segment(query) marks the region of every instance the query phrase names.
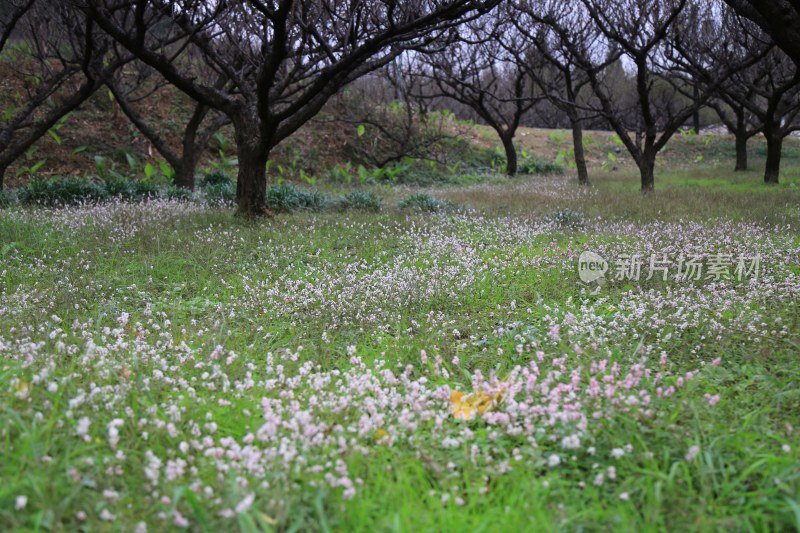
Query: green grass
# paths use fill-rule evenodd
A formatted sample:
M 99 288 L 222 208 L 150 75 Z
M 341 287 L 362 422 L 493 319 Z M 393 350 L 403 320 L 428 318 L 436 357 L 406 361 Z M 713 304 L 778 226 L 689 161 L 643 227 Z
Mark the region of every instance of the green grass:
M 185 204 L 95 207 L 69 211 L 7 210 L 0 217 L 0 530 L 131 530 L 142 521 L 153 531 L 177 529 L 176 510 L 193 530 L 294 531 L 668 531 L 787 531 L 800 528 L 799 393 L 800 314 L 797 279 L 799 196 L 791 177 L 785 186 L 765 189 L 754 176 L 688 168 L 659 173 L 656 194 L 642 199 L 633 174 L 597 175 L 590 191 L 579 191 L 567 175 L 424 191 L 474 211 L 431 214 L 389 207 L 382 212 L 301 212 L 255 223 L 235 218 L 229 211 Z M 341 458 L 351 480 L 361 479 L 351 500 L 316 473 L 276 465 L 252 472 L 227 456 L 218 462 L 201 452 L 179 452 L 179 443 L 230 438 L 240 443 L 263 425 L 262 398 L 283 402 L 288 384 L 271 389 L 278 361 L 287 377 L 332 371 L 364 376 L 379 367 L 429 380 L 421 388 L 445 386 L 469 391 L 476 371 L 504 379 L 518 367 L 527 369 L 539 348 L 547 354 L 542 367 L 561 356 L 585 380 L 591 363 L 605 358 L 627 372 L 639 363 L 658 372 L 661 349 L 669 353 L 665 385 L 694 370 L 701 373 L 669 398 L 653 399 L 653 416 L 643 417 L 612 407 L 601 424 L 590 420 L 579 450 L 565 453 L 558 443 L 573 427 L 540 423 L 534 447 L 526 436 L 498 433 L 485 421 L 458 422 L 448 414 L 446 399 L 437 404 L 444 434 L 433 420 L 421 423 L 409 440 L 397 421 L 386 415 L 395 442 L 381 442 L 374 431 L 354 438 L 368 453 L 326 447 L 302 452 L 328 473 Z M 717 302 L 715 289 L 701 284 L 685 294 L 692 309 L 657 326 L 679 302 L 674 284 L 612 282 L 597 296 L 577 282 L 574 253 L 584 249 L 628 251 L 644 243 L 655 248 L 690 242 L 711 251 L 737 245 L 771 252 L 771 280 L 755 289 L 734 288 Z M 166 462 L 189 456 L 195 470 L 168 481 L 164 463 L 155 485 L 145 475 L 149 452 Z M 318 414 L 328 427 L 354 425 L 372 404 L 355 398 L 350 408 Z M 475 434 L 470 444 L 442 447 L 442 435 L 457 435 L 465 426 Z M 328 385 L 294 390 L 300 411 Z M 251 492 L 255 503 L 238 515 L 224 516 Z M 79 418 L 91 419 L 86 441 L 75 434 Z M 119 444 L 111 445 L 108 424 L 119 417 Z M 380 189 L 395 206 L 409 191 Z M 329 394 L 358 396 L 367 381 Z M 575 337 L 568 338 L 569 314 L 577 316 Z M 550 339 L 552 323 L 562 324 L 560 340 Z M 397 385 L 399 397 L 413 396 L 415 388 Z M 558 467 L 547 466 L 553 452 L 563 457 Z M 700 447 L 694 461 L 684 458 L 692 446 Z M 437 354 L 448 375 L 433 370 Z M 615 459 L 611 451 L 628 446 L 632 450 Z M 635 387 L 655 396 L 655 384 Z M 600 472 L 607 474 L 601 487 L 592 483 Z M 711 408 L 706 395 L 721 395 Z M 631 305 L 642 305 L 642 322 Z M 28 504 L 14 510 L 23 494 Z

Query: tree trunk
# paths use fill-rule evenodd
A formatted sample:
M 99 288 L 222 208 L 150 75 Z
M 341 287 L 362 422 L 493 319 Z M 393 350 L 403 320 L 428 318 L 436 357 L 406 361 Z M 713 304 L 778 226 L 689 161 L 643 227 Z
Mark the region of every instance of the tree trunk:
M 765 169 L 764 182 L 770 184 L 778 184 L 779 180 L 781 157 L 782 150 L 783 136 L 778 133 L 765 129 L 764 133 L 767 141 L 767 156 Z
M 747 149 L 748 137 L 745 131 L 738 130 L 735 132 L 736 162 L 735 171 L 746 171 L 748 168 L 748 156 Z
M 513 140 L 513 135 L 505 134 L 500 136 L 504 148 L 507 161 L 507 165 L 506 172 L 509 177 L 513 177 L 516 175 L 518 167 L 518 161 L 516 149 Z
M 700 109 L 698 106 L 693 113 L 693 127 L 695 134 L 700 134 L 701 130 L 700 117 Z M 700 90 L 696 84 L 695 84 L 693 88 L 693 97 L 695 105 L 698 105 L 700 98 Z
M 646 148 L 637 162 L 640 171 L 641 181 L 641 193 L 646 194 L 650 193 L 655 190 L 654 181 L 654 173 L 656 154 L 654 150 Z
M 251 123 L 247 124 L 246 121 L 235 121 L 235 136 L 237 145 L 238 165 L 238 171 L 236 197 L 238 214 L 248 216 L 260 216 L 269 214 L 266 199 L 266 168 L 269 152 L 260 141 L 260 133 L 257 124 Z
M 588 171 L 585 159 L 585 155 L 583 141 L 583 129 L 580 120 L 575 118 L 571 118 L 571 122 L 574 152 L 574 157 L 579 185 L 589 185 Z
M 205 146 L 198 146 L 197 139 L 199 129 L 209 110 L 207 106 L 198 103 L 192 116 L 185 129 L 182 144 L 182 153 L 175 176 L 175 185 L 192 191 L 195 187 L 195 171 L 199 158 L 199 154 Z
M 195 187 L 195 173 L 197 161 L 193 153 L 187 154 L 185 148 L 179 164 L 175 167 L 174 185 L 188 190 L 193 191 Z

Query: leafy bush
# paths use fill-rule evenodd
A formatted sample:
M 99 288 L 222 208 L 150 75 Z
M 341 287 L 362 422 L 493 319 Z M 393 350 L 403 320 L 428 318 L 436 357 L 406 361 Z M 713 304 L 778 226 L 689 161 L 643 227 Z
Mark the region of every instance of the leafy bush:
M 32 180 L 17 190 L 17 196 L 21 204 L 26 205 L 60 206 L 75 205 L 88 202 L 98 202 L 105 199 L 110 195 L 104 185 L 92 182 L 84 178 L 62 177 L 53 177 L 51 178 L 41 178 Z
M 114 177 L 105 179 L 103 185 L 107 193 L 107 197 L 119 198 L 129 200 L 138 200 L 157 197 L 160 191 L 159 187 L 154 184 L 148 182 L 135 180 L 130 180 L 123 177 Z
M 171 185 L 162 189 L 160 196 L 168 199 L 179 200 L 191 200 L 193 196 L 191 191 L 184 188 L 173 185 Z
M 297 187 L 293 185 L 285 183 L 271 186 L 267 191 L 267 203 L 274 212 L 293 212 L 300 209 L 305 209 L 315 211 L 322 209 L 327 202 L 327 200 L 323 194 L 315 190 L 308 190 Z
M 10 206 L 14 204 L 16 200 L 16 197 L 14 193 L 8 190 L 0 190 L 0 208 L 5 208 Z
M 371 191 L 353 191 L 341 197 L 337 204 L 339 209 L 344 210 L 358 210 L 372 212 L 379 212 L 382 206 L 382 200 L 378 195 Z
M 410 209 L 428 212 L 435 212 L 452 207 L 449 203 L 441 201 L 429 194 L 422 193 L 418 193 L 405 197 L 399 204 L 400 209 Z
M 216 186 L 230 184 L 234 181 L 222 170 L 214 170 L 207 173 L 202 176 L 198 183 L 199 187 L 204 189 L 210 186 Z
M 214 205 L 230 204 L 236 201 L 236 186 L 232 181 L 228 180 L 227 182 L 214 183 L 201 185 L 200 189 L 207 203 Z
M 586 220 L 582 212 L 569 209 L 562 209 L 554 212 L 546 217 L 547 221 L 551 222 L 557 226 L 564 228 L 576 228 L 582 226 Z
M 521 174 L 563 174 L 564 170 L 564 166 L 556 162 L 551 162 L 541 161 L 534 159 L 527 158 L 520 161 L 518 165 L 518 172 Z

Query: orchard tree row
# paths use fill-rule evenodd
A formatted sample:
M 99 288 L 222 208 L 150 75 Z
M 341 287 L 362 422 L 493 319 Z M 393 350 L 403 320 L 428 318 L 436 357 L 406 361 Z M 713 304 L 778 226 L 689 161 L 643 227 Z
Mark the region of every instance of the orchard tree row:
M 266 212 L 267 163 L 274 148 L 318 114 L 330 99 L 356 80 L 369 80 L 375 72 L 386 72 L 404 105 L 453 106 L 494 129 L 505 150 L 509 175 L 517 171 L 515 132 L 534 117 L 552 116 L 572 130 L 575 162 L 580 184 L 589 182 L 583 147 L 583 130 L 588 126 L 613 130 L 639 168 L 643 193 L 655 188 L 655 165 L 658 154 L 681 128 L 701 129 L 700 112 L 713 109 L 736 138 L 737 170 L 747 169 L 747 140 L 760 132 L 768 142 L 765 182 L 778 183 L 783 138 L 800 128 L 800 7 L 797 0 L 754 1 L 730 0 L 226 0 L 7 0 L 0 7 L 0 60 L 10 65 L 15 77 L 2 87 L 0 131 L 0 188 L 5 170 L 65 117 L 105 87 L 122 111 L 172 168 L 176 185 L 191 189 L 200 155 L 215 132 L 229 123 L 233 129 L 238 153 L 237 204 L 241 214 L 256 215 Z M 179 145 L 167 141 L 148 115 L 148 98 L 167 87 L 184 93 L 194 104 Z

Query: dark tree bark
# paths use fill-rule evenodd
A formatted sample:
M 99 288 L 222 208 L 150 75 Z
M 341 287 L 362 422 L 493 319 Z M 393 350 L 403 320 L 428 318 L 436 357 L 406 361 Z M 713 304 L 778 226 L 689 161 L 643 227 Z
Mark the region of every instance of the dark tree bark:
M 574 160 L 579 185 L 589 185 L 589 178 L 583 142 L 583 121 L 593 117 L 586 116 L 589 79 L 586 68 L 604 69 L 604 64 L 591 67 L 576 50 L 583 51 L 599 36 L 596 28 L 585 19 L 574 18 L 571 23 L 561 24 L 571 17 L 573 9 L 569 3 L 550 0 L 546 2 L 534 2 L 522 0 L 515 4 L 516 14 L 513 18 L 514 25 L 523 38 L 533 43 L 535 50 L 524 64 L 529 75 L 552 105 L 567 116 L 572 134 Z
M 585 158 L 585 154 L 583 140 L 583 130 L 582 121 L 576 116 L 570 117 L 573 141 L 574 153 L 574 158 L 579 185 L 589 185 L 589 180 L 588 171 Z
M 268 214 L 269 209 L 266 197 L 266 176 L 265 167 L 270 154 L 237 135 L 237 150 L 239 161 L 239 170 L 237 178 L 237 187 L 236 196 L 237 204 L 241 213 L 251 215 L 264 215 Z
M 737 116 L 735 124 L 719 110 L 717 111 L 736 136 L 737 144 L 737 170 L 741 163 L 746 163 L 746 140 L 758 132 L 762 131 L 767 141 L 767 159 L 765 171 L 765 183 L 778 183 L 780 172 L 781 148 L 784 138 L 800 128 L 800 69 L 781 50 L 773 48 L 760 62 L 738 73 L 726 84 L 721 87 L 722 95 Z
M 633 157 L 640 172 L 641 190 L 642 194 L 647 194 L 652 193 L 655 189 L 655 169 L 656 161 L 659 150 L 655 146 L 655 142 L 647 142 L 644 148 L 638 157 Z
M 738 129 L 734 132 L 735 138 L 736 160 L 734 171 L 748 171 L 748 158 L 747 145 L 750 137 L 744 132 Z
M 765 167 L 764 182 L 768 184 L 778 184 L 779 180 L 782 154 L 782 147 L 784 136 L 776 127 L 769 125 L 764 128 L 764 133 L 767 143 L 767 155 Z
M 678 129 L 684 125 L 705 102 L 721 80 L 729 76 L 734 65 L 719 69 L 697 95 L 691 93 L 691 76 L 675 60 L 673 35 L 676 27 L 690 27 L 693 23 L 690 17 L 683 17 L 688 0 L 645 2 L 638 0 L 582 0 L 573 4 L 557 0 L 517 0 L 525 7 L 523 11 L 535 22 L 550 28 L 560 56 L 567 55 L 585 76 L 592 91 L 592 99 L 578 105 L 578 109 L 596 114 L 607 122 L 621 140 L 639 168 L 642 193 L 654 190 L 654 172 L 656 156 Z M 629 86 L 628 99 L 621 99 L 617 87 L 621 83 Z M 704 20 L 714 20 L 714 14 L 708 11 L 700 12 Z M 629 62 L 630 69 L 615 68 L 624 58 Z M 606 44 L 598 52 L 598 43 Z
M 700 89 L 696 83 L 693 87 L 692 95 L 695 102 L 696 106 L 695 110 L 692 116 L 693 129 L 696 135 L 701 133 L 700 108 L 702 106 Z
M 783 50 L 800 67 L 800 0 L 724 0 L 740 14 L 757 23 Z
M 503 145 L 507 163 L 506 172 L 509 177 L 513 177 L 516 176 L 518 168 L 518 160 L 517 151 L 514 142 L 514 136 L 506 133 L 499 133 L 500 138 Z

